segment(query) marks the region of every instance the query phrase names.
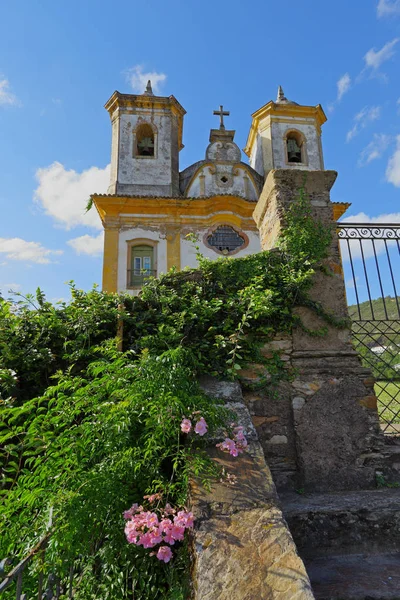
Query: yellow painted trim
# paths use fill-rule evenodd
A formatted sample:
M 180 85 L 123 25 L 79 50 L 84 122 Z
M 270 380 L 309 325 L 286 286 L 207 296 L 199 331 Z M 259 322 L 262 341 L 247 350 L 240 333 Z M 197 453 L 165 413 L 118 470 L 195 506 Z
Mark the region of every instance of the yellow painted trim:
M 167 227 L 166 242 L 167 240 L 167 269 L 169 270 L 174 267 L 180 270 L 181 266 L 181 235 L 180 228 L 175 227 L 171 228 Z
M 256 229 L 252 216 L 256 203 L 248 201 L 240 197 L 223 195 L 210 198 L 175 199 L 171 198 L 142 198 L 111 196 L 103 196 L 93 195 L 92 198 L 105 228 L 110 225 L 119 226 L 132 222 L 158 226 L 162 225 L 189 226 L 209 226 L 218 221 L 226 221 L 228 217 L 236 221 L 248 221 L 248 227 Z
M 268 117 L 271 121 L 275 119 L 284 123 L 284 118 L 291 117 L 294 119 L 309 119 L 311 118 L 315 120 L 318 131 L 320 131 L 321 126 L 328 120 L 323 110 L 321 105 L 313 106 L 283 105 L 275 103 L 271 101 L 252 114 L 252 122 L 244 151 L 249 158 L 259 129 L 260 122 Z M 287 122 L 293 122 L 291 120 Z
M 351 205 L 350 203 L 333 203 L 333 217 L 334 221 L 338 221 L 343 215 Z
M 104 238 L 104 247 L 103 270 L 103 277 L 102 290 L 108 292 L 117 292 L 118 284 L 118 249 L 119 233 L 118 229 L 112 228 L 106 228 Z

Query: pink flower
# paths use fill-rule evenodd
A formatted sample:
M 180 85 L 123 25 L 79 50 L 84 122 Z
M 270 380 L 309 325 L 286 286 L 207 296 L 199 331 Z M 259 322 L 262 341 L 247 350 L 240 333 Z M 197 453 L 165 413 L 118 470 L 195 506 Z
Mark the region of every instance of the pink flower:
M 194 525 L 194 518 L 192 512 L 187 512 L 186 515 L 186 528 L 192 528 Z
M 127 538 L 128 543 L 130 543 L 137 544 L 139 535 L 139 533 L 136 528 L 136 523 L 132 522 L 134 521 L 130 521 L 126 524 L 125 529 L 125 534 Z
M 164 542 L 171 545 L 174 545 L 176 540 L 173 538 L 172 533 L 172 525 L 171 528 L 165 532 L 163 539 Z
M 159 524 L 158 518 L 157 514 L 148 512 L 146 515 L 146 526 L 149 528 L 153 527 L 157 527 Z
M 191 429 L 192 425 L 190 419 L 184 418 L 181 423 L 181 431 L 184 433 L 189 433 Z
M 149 535 L 151 535 L 150 540 L 152 544 L 152 546 L 156 545 L 162 542 L 163 539 L 161 534 L 156 530 Z
M 216 445 L 218 447 L 223 451 L 225 452 L 229 452 L 233 449 L 234 449 L 236 445 L 234 441 L 229 438 L 224 438 L 226 439 L 222 442 Z
M 204 418 L 202 416 L 197 422 L 195 426 L 195 433 L 200 434 L 198 435 L 203 436 L 207 431 L 208 427 L 206 422 Z
M 165 515 L 170 515 L 175 514 L 176 510 L 175 509 L 171 507 L 169 503 L 167 503 L 164 510 Z
M 132 505 L 132 506 L 129 510 L 125 511 L 124 510 L 123 516 L 126 520 L 130 519 L 137 513 L 142 511 L 143 509 L 143 507 L 138 505 L 137 503 L 136 503 Z
M 143 546 L 145 548 L 151 548 L 155 545 L 152 540 L 153 537 L 151 533 L 149 532 L 145 533 L 140 536 L 139 544 Z
M 171 549 L 167 546 L 161 546 L 158 551 L 156 557 L 157 555 L 158 560 L 163 561 L 167 564 L 171 559 L 173 555 Z
M 171 536 L 174 540 L 178 541 L 182 541 L 184 538 L 184 534 L 185 528 L 181 526 L 173 525 L 170 531 Z
M 177 515 L 174 519 L 174 524 L 181 527 L 188 528 L 193 527 L 194 521 L 193 514 L 190 512 L 183 511 L 179 511 Z
M 157 500 L 160 500 L 162 496 L 162 494 L 160 493 L 155 493 L 155 494 L 144 496 L 144 499 L 147 499 L 150 504 Z
M 168 519 L 163 519 L 160 523 L 159 528 L 159 532 L 162 533 L 168 533 L 172 526 L 172 522 Z

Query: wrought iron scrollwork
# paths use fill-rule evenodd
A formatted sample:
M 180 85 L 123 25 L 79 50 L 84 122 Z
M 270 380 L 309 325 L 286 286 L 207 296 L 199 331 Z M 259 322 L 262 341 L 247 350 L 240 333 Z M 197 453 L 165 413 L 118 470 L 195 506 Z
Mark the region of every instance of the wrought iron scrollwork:
M 372 225 L 353 223 L 338 223 L 338 237 L 341 239 L 371 239 L 382 240 L 387 239 L 400 240 L 400 222 L 398 225 L 394 224 L 370 224 Z

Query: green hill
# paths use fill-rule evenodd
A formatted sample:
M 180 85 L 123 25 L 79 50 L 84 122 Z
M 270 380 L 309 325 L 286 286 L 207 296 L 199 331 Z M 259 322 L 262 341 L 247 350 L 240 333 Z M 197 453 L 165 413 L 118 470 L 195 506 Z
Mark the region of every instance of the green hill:
M 370 302 L 366 301 L 359 305 L 360 311 L 360 315 L 356 304 L 348 306 L 350 316 L 352 320 L 359 320 L 361 315 L 361 320 L 368 320 L 372 319 L 379 320 L 400 320 L 399 308 L 400 306 L 400 297 L 398 296 L 396 302 L 396 297 L 387 296 L 384 298 L 375 299 Z

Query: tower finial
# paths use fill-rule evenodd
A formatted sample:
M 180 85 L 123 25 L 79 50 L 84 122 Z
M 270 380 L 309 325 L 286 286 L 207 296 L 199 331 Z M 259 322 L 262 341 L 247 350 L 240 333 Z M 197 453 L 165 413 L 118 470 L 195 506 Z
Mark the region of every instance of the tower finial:
M 276 102 L 281 102 L 281 101 L 286 99 L 284 93 L 282 86 L 279 85 L 278 90 Z
M 146 89 L 143 95 L 154 96 L 152 89 L 151 82 L 151 80 L 148 80 L 146 87 Z

